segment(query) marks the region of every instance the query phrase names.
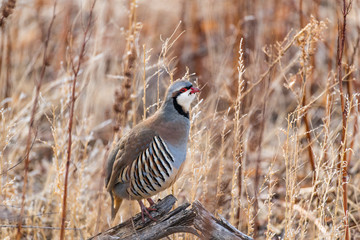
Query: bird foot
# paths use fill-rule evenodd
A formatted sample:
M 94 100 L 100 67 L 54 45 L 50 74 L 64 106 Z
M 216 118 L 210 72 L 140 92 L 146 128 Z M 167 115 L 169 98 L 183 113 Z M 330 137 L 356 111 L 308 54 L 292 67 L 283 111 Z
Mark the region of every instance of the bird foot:
M 151 207 L 152 206 L 155 204 L 153 200 L 151 198 L 147 198 L 147 200 Z
M 152 208 L 146 208 L 142 201 L 138 200 L 139 206 L 140 204 L 142 219 L 142 221 L 145 222 L 144 214 L 146 214 L 150 220 L 151 219 L 153 221 L 158 221 L 150 215 L 149 211 L 155 211 L 158 209 Z

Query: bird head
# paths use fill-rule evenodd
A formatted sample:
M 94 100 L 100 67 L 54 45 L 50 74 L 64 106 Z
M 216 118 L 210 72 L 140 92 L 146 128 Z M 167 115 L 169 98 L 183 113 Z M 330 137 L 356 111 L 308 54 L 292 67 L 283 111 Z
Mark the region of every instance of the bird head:
M 195 94 L 201 91 L 197 88 L 193 86 L 191 82 L 184 80 L 178 80 L 173 83 L 168 89 L 166 97 L 166 102 L 172 101 L 175 108 L 181 115 L 183 115 L 188 118 L 190 106 L 193 101 L 195 98 Z

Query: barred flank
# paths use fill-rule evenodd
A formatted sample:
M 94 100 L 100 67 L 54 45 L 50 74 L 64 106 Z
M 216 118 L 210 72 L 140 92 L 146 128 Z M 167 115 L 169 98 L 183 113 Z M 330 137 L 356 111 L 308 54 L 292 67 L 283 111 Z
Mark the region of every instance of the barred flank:
M 123 169 L 120 175 L 120 182 L 127 182 L 131 180 L 130 188 L 127 192 L 134 197 L 138 197 L 140 196 L 145 198 L 153 195 L 156 191 L 162 187 L 165 182 L 169 179 L 173 171 L 173 167 L 172 163 L 174 162 L 173 156 L 171 154 L 164 141 L 159 137 L 155 136 L 149 147 L 139 155 L 135 161 L 129 166 Z

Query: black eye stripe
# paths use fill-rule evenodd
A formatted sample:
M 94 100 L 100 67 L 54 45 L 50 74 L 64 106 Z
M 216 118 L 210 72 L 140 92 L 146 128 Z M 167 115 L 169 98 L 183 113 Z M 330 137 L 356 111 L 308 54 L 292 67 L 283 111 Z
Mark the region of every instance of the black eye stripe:
M 171 97 L 176 98 L 180 95 L 180 94 L 186 92 L 194 86 L 191 85 L 187 87 L 182 87 L 182 88 L 174 92 L 173 96 Z M 187 90 L 183 92 L 182 89 L 187 89 Z
M 191 86 L 181 88 L 179 91 L 180 91 L 181 93 L 182 89 L 184 89 L 184 88 L 188 90 L 192 88 L 192 84 Z

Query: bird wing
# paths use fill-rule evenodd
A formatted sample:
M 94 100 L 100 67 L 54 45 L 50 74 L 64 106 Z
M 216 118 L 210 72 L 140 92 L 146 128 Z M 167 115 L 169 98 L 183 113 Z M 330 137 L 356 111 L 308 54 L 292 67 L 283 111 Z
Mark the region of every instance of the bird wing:
M 114 148 L 111 153 L 108 159 L 107 173 L 106 182 L 106 187 L 108 191 L 111 191 L 116 184 L 118 183 L 119 179 L 119 175 L 123 169 L 130 165 L 139 155 L 147 149 L 157 134 L 154 130 L 148 127 L 144 124 L 139 124 L 132 129 L 129 133 L 123 136 L 118 144 Z

